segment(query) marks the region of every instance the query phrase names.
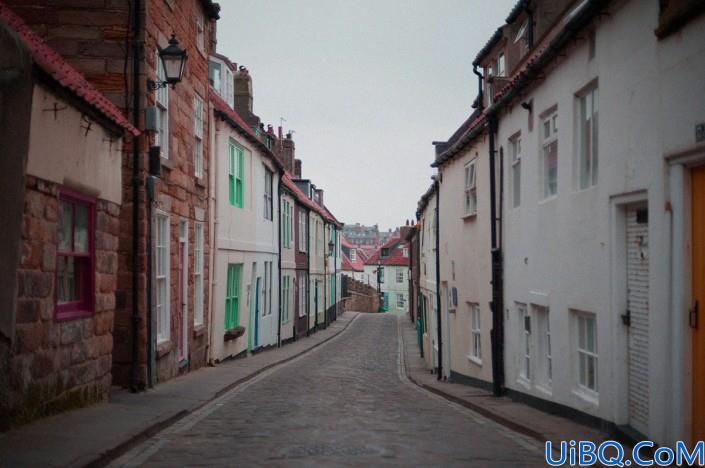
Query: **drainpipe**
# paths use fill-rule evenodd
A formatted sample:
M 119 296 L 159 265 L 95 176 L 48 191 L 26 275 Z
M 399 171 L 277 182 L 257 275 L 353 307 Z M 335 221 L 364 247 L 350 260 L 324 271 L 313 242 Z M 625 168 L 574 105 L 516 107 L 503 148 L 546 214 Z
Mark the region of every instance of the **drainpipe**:
M 477 64 L 473 64 L 473 72 L 478 78 L 478 89 L 479 105 L 478 107 L 481 111 L 484 107 L 483 84 L 483 75 L 477 69 Z
M 324 314 L 323 329 L 327 328 L 326 292 L 327 275 L 328 265 L 328 257 L 326 253 L 326 244 L 325 240 L 326 238 L 325 223 L 323 226 L 323 249 L 324 253 L 323 257 L 324 265 L 324 271 L 323 292 Z
M 213 118 L 209 126 L 210 148 L 212 148 L 210 154 L 214 156 L 209 159 L 209 215 L 210 219 L 209 228 L 210 253 L 209 258 L 210 269 L 209 270 L 209 288 L 208 341 L 208 351 L 207 358 L 210 364 L 213 360 L 214 325 L 213 314 L 216 294 L 217 280 L 216 261 L 219 257 L 217 246 L 217 234 L 219 226 L 218 205 L 216 201 L 216 194 L 220 192 L 218 164 L 220 151 L 217 138 L 215 138 L 217 119 L 214 113 L 210 113 L 210 105 L 209 108 L 209 119 Z
M 534 41 L 534 15 L 529 5 L 529 2 L 526 2 L 525 6 L 525 10 L 528 16 L 528 23 L 527 28 L 528 26 L 527 37 L 527 45 L 529 50 L 533 49 Z
M 307 307 L 306 314 L 306 335 L 310 337 L 310 286 L 311 282 L 310 275 L 311 266 L 310 237 L 310 211 L 306 211 L 306 228 L 307 264 L 306 291 L 306 303 Z
M 137 392 L 139 378 L 138 374 L 139 338 L 139 329 L 140 317 L 138 300 L 139 276 L 139 212 L 140 200 L 139 196 L 140 184 L 139 180 L 140 162 L 140 147 L 138 137 L 133 137 L 133 144 L 132 185 L 133 193 L 132 208 L 133 212 L 132 253 L 132 305 L 131 328 L 132 348 L 130 382 L 130 388 L 132 392 Z M 133 57 L 133 74 L 132 78 L 133 90 L 133 124 L 136 128 L 140 127 L 139 121 L 140 113 L 140 94 L 139 85 L 141 40 L 140 42 L 141 26 L 141 0 L 135 0 L 133 6 Z M 151 348 L 151 336 L 148 336 L 149 345 Z
M 282 241 L 281 236 L 282 232 L 281 225 L 281 190 L 282 184 L 281 179 L 284 172 L 280 172 L 278 183 L 278 271 L 279 275 L 278 302 L 278 313 L 277 336 L 277 341 L 278 347 L 281 347 L 281 321 L 282 299 L 282 248 Z
M 492 348 L 493 393 L 496 397 L 502 395 L 504 387 L 504 365 L 503 354 L 504 350 L 503 295 L 503 280 L 501 242 L 497 231 L 501 228 L 501 217 L 497 215 L 497 206 L 501 201 L 501 195 L 498 201 L 496 182 L 495 157 L 495 137 L 497 130 L 497 117 L 494 113 L 488 116 L 490 172 L 490 194 L 491 204 L 490 208 L 491 224 L 491 250 L 492 272 L 492 319 L 493 327 L 491 336 Z
M 441 320 L 441 304 L 440 281 L 440 219 L 439 215 L 440 199 L 440 177 L 438 176 L 436 180 L 436 196 L 435 219 L 435 240 L 436 254 L 435 258 L 436 268 L 436 298 L 437 312 L 436 310 L 437 326 L 438 356 L 438 367 L 437 380 L 442 380 L 443 364 L 442 360 L 443 354 L 443 346 Z
M 147 201 L 147 253 L 147 294 L 146 300 L 147 302 L 147 321 L 146 325 L 147 329 L 147 385 L 150 387 L 154 385 L 153 365 L 152 360 L 153 350 L 152 335 L 153 337 L 152 311 L 153 307 L 152 298 L 152 287 L 153 259 L 151 254 L 153 246 L 152 243 L 152 213 L 154 197 L 155 183 L 155 177 L 151 175 L 147 177 L 146 185 Z

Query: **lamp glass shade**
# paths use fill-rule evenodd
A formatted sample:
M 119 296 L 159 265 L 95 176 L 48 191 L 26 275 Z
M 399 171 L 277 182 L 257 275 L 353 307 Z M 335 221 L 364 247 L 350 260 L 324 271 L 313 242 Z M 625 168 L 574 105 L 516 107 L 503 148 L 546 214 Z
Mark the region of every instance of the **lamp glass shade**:
M 180 48 L 178 45 L 179 44 L 174 35 L 173 34 L 168 46 L 160 51 L 159 55 L 162 61 L 164 67 L 166 82 L 173 85 L 181 81 L 185 67 L 187 56 L 186 51 Z

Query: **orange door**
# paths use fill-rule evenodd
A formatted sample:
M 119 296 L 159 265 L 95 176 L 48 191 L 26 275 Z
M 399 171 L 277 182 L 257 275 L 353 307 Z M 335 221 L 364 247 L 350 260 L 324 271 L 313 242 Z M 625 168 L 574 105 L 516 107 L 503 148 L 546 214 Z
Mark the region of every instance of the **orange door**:
M 696 318 L 691 316 L 691 326 L 693 326 L 693 395 L 693 441 L 705 440 L 705 167 L 701 167 L 692 171 L 692 233 L 693 259 L 692 263 L 693 307 L 698 309 Z

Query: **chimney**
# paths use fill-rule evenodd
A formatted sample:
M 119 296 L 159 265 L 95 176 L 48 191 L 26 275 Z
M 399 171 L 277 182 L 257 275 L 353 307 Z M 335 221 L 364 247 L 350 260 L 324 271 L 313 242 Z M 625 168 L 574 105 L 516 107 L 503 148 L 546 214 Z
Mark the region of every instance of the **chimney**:
M 324 193 L 323 189 L 316 189 L 316 200 L 318 204 L 322 207 L 324 206 Z
M 283 139 L 283 133 L 282 126 L 278 126 L 278 139 L 281 140 Z
M 286 169 L 291 172 L 296 172 L 295 163 L 295 146 L 294 141 L 291 137 L 291 133 L 287 133 L 286 138 L 282 142 L 282 162 Z
M 238 113 L 242 112 L 249 116 L 253 111 L 253 102 L 252 79 L 246 67 L 241 66 L 234 75 L 234 99 L 235 109 Z
M 299 159 L 294 159 L 294 178 L 298 179 L 302 177 L 302 161 Z

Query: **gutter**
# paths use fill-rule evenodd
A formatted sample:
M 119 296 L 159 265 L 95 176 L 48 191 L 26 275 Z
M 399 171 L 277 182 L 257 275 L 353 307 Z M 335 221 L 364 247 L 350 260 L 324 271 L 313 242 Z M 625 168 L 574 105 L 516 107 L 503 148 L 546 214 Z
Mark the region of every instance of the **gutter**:
M 277 336 L 277 347 L 281 347 L 281 321 L 282 299 L 282 240 L 281 235 L 282 231 L 281 226 L 281 201 L 282 192 L 281 194 L 283 172 L 280 172 L 278 182 L 278 273 L 279 277 L 278 288 L 278 313 Z
M 443 346 L 441 320 L 441 305 L 440 282 L 440 209 L 440 192 L 439 187 L 440 181 L 436 180 L 436 196 L 435 219 L 435 234 L 436 254 L 435 258 L 436 266 L 436 304 L 437 308 L 436 312 L 437 322 L 438 359 L 437 381 L 442 379 L 443 363 Z
M 133 140 L 132 189 L 133 193 L 132 214 L 133 229 L 132 236 L 132 300 L 131 333 L 132 344 L 130 378 L 130 389 L 133 393 L 138 391 L 139 380 L 138 371 L 139 343 L 139 326 L 140 320 L 138 287 L 139 289 L 139 213 L 140 199 L 139 195 L 140 183 L 139 179 L 140 161 L 140 150 L 139 139 L 135 136 Z M 133 58 L 132 82 L 133 86 L 133 124 L 137 129 L 139 125 L 140 111 L 140 94 L 138 84 L 140 80 L 140 56 L 141 44 L 140 40 L 141 28 L 141 0 L 134 0 L 133 9 Z M 151 333 L 148 333 L 148 354 L 149 370 L 151 374 Z M 149 326 L 148 332 L 152 332 Z

